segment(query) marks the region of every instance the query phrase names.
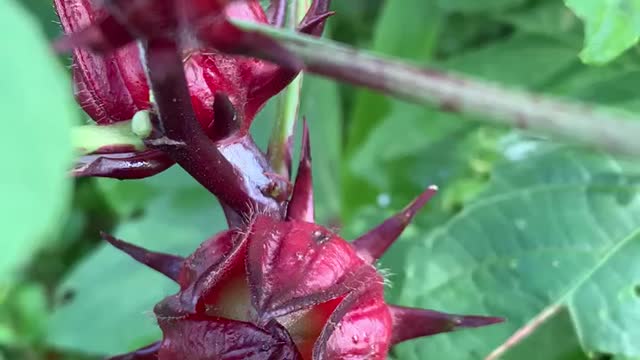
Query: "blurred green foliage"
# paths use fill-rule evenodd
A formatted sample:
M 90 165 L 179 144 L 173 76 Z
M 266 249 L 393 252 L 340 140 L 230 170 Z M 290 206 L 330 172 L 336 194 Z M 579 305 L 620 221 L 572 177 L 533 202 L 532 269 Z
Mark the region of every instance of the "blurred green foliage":
M 640 163 L 563 145 L 519 130 L 486 126 L 471 118 L 412 105 L 347 85 L 306 76 L 300 113 L 310 120 L 318 211 L 321 222 L 340 229 L 347 239 L 355 237 L 401 207 L 429 184 L 439 184 L 441 191 L 381 262 L 393 285 L 386 291 L 390 302 L 453 312 L 507 316 L 507 324 L 427 338 L 403 344 L 392 351 L 394 359 L 482 359 L 514 332 L 551 306 L 562 309 L 529 337 L 505 353 L 503 359 L 640 359 L 640 204 L 639 199 Z M 69 81 L 45 43 L 58 33 L 50 0 L 21 0 L 21 6 L 7 0 L 0 2 L 0 33 L 6 48 L 0 61 L 0 110 L 3 116 L 1 202 L 3 235 L 0 250 L 0 359 L 89 359 L 130 350 L 160 337 L 150 313 L 155 302 L 175 290 L 173 284 L 98 241 L 98 230 L 111 231 L 130 242 L 158 250 L 186 254 L 226 225 L 216 201 L 177 167 L 148 180 L 122 182 L 92 179 L 76 181 L 73 193 L 66 171 L 70 161 L 69 126 L 78 121 L 77 108 L 71 101 Z M 337 15 L 331 19 L 331 36 L 340 41 L 419 64 L 448 69 L 504 84 L 639 112 L 640 54 L 635 44 L 640 34 L 640 3 L 636 0 L 451 0 L 333 0 Z M 274 100 L 260 114 L 253 131 L 259 144 L 265 146 L 275 112 Z
M 630 47 L 636 44 L 640 35 L 640 1 L 636 0 L 565 0 L 566 4 L 585 22 L 585 47 L 581 54 L 582 59 L 588 63 L 602 64 L 611 60 Z

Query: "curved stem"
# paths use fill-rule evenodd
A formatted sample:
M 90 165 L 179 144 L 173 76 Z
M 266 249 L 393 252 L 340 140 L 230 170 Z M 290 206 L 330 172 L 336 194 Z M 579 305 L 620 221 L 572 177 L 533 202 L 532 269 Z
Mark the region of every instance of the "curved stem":
M 461 75 L 414 66 L 400 61 L 375 55 L 333 42 L 253 23 L 234 21 L 238 26 L 246 31 L 270 37 L 275 40 L 304 63 L 306 71 L 354 84 L 374 89 L 390 95 L 420 104 L 435 106 L 445 111 L 482 115 L 479 120 L 533 130 L 550 135 L 601 148 L 616 153 L 640 156 L 640 119 L 625 113 L 618 113 L 600 108 L 507 88 L 503 86 Z

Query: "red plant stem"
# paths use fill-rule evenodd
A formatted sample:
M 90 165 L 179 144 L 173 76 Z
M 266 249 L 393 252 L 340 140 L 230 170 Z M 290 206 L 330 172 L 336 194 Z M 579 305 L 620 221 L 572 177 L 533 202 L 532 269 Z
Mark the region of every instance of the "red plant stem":
M 234 164 L 217 148 L 216 143 L 209 139 L 196 119 L 192 106 L 182 63 L 178 44 L 170 39 L 153 39 L 144 44 L 148 78 L 153 92 L 159 118 L 160 129 L 164 137 L 160 139 L 158 147 L 163 150 L 201 184 L 219 198 L 221 202 L 240 214 L 248 214 L 254 211 L 264 211 L 272 213 L 281 213 L 281 203 L 263 193 L 262 189 L 272 185 L 265 181 L 249 175 L 267 173 L 272 170 L 266 168 L 256 169 L 247 169 L 251 164 Z M 253 152 L 252 156 L 265 157 L 255 146 L 252 150 L 245 146 L 244 151 Z M 243 159 L 242 155 L 236 158 Z

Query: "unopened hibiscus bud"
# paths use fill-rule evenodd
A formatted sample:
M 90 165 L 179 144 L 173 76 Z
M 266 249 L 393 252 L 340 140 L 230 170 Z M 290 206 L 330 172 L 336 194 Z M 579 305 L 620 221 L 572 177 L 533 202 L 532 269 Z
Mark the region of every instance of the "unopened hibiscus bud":
M 84 48 L 101 49 L 122 42 L 122 38 L 130 35 L 144 38 L 155 35 L 181 37 L 172 32 L 179 22 L 188 32 L 194 33 L 202 30 L 211 42 L 227 48 L 241 45 L 242 41 L 237 36 L 254 41 L 253 45 L 262 46 L 260 41 L 246 36 L 228 22 L 229 18 L 268 24 L 268 18 L 258 0 L 231 1 L 227 0 L 191 0 L 177 3 L 173 0 L 142 1 L 104 0 L 99 8 L 90 0 L 55 0 L 55 6 L 69 41 L 75 41 L 73 72 L 78 102 L 91 118 L 102 125 L 130 119 L 136 112 L 150 108 L 149 88 L 140 57 L 138 46 L 131 42 L 119 48 L 97 54 Z M 296 75 L 296 70 L 284 69 L 264 61 L 226 54 L 197 38 L 188 44 L 183 44 L 184 54 L 184 65 L 193 106 L 198 120 L 205 130 L 210 129 L 214 120 L 213 103 L 215 93 L 222 93 L 229 97 L 242 124 L 242 130 L 248 129 L 255 115 L 266 101 L 281 91 Z M 319 35 L 318 27 L 329 14 L 327 0 L 315 0 L 300 30 Z M 179 9 L 183 15 L 179 20 L 173 9 Z M 110 44 L 95 44 L 101 39 Z M 94 34 L 74 38 L 76 34 Z M 204 29 L 205 25 L 222 27 Z M 108 35 L 120 36 L 116 41 Z M 270 42 L 263 45 L 274 46 Z
M 178 293 L 163 300 L 153 309 L 164 337 L 161 341 L 129 354 L 114 359 L 204 360 L 215 359 L 330 360 L 353 359 L 386 360 L 390 346 L 413 338 L 502 322 L 501 318 L 455 315 L 434 311 L 401 307 L 387 304 L 384 299 L 384 279 L 373 264 L 397 238 L 422 206 L 436 193 L 436 187 L 430 187 L 406 208 L 350 244 L 333 232 L 313 222 L 313 212 L 308 134 L 306 134 L 301 162 L 303 171 L 298 176 L 285 218 L 263 214 L 253 214 L 244 227 L 224 231 L 205 242 L 188 258 L 150 252 L 106 235 L 105 239 L 137 260 L 176 281 L 181 286 Z
M 66 36 L 60 44 L 74 48 L 73 74 L 77 100 L 90 117 L 101 126 L 129 120 L 142 110 L 151 110 L 150 89 L 136 39 L 146 41 L 153 37 L 169 37 L 171 41 L 180 43 L 182 64 L 195 117 L 209 138 L 218 141 L 230 136 L 228 125 L 232 123 L 237 142 L 220 145 L 228 148 L 236 143 L 244 146 L 243 158 L 251 158 L 259 152 L 251 139 L 245 139 L 254 117 L 266 102 L 281 91 L 297 75 L 297 70 L 242 56 L 227 54 L 223 50 L 237 51 L 252 50 L 251 46 L 273 48 L 274 44 L 241 31 L 227 20 L 231 18 L 267 24 L 269 20 L 258 0 L 231 1 L 227 0 L 193 0 L 177 2 L 173 0 L 142 1 L 109 0 L 100 1 L 82 0 L 54 0 Z M 79 176 L 100 176 L 122 178 L 140 178 L 164 170 L 174 162 L 158 151 L 84 158 L 72 174 Z M 299 30 L 319 36 L 328 13 L 329 0 L 315 0 Z M 283 186 L 268 186 L 263 183 L 278 184 L 283 181 L 264 181 L 247 186 L 271 194 L 270 187 L 282 190 Z M 145 142 L 149 147 L 170 143 L 147 138 Z M 265 162 L 262 173 L 270 172 Z M 216 99 L 224 99 L 224 104 L 216 104 Z M 286 190 L 277 192 L 288 196 Z
M 108 124 L 131 119 L 136 112 L 149 108 L 149 89 L 141 62 L 137 45 L 132 43 L 102 57 L 84 49 L 74 49 L 73 54 L 73 62 L 72 69 L 76 99 L 85 112 L 95 121 L 99 124 Z M 107 15 L 105 11 L 94 8 L 93 1 L 87 0 L 55 0 L 55 6 L 65 33 L 73 33 L 99 21 Z

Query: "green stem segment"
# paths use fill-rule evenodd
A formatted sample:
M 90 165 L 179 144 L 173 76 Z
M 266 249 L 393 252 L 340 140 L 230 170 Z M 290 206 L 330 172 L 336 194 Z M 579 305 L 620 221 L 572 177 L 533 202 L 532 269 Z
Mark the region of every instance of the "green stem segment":
M 143 139 L 149 136 L 152 129 L 148 111 L 140 111 L 134 115 L 133 120 L 124 121 L 109 125 L 87 125 L 77 126 L 72 129 L 72 142 L 77 153 L 81 155 L 92 154 L 98 152 L 106 153 L 113 152 L 120 152 L 141 151 L 145 149 Z
M 327 40 L 321 40 L 293 32 L 248 22 L 237 22 L 238 26 L 248 31 L 256 32 L 276 40 L 304 63 L 305 71 L 378 90 L 386 94 L 420 104 L 435 106 L 445 111 L 479 115 L 478 119 L 487 122 L 534 130 L 541 133 L 600 148 L 615 153 L 640 156 L 640 118 L 618 111 L 576 103 L 508 88 L 474 78 L 433 69 L 421 68 L 393 59 L 378 56 Z
M 289 85 L 282 93 L 278 100 L 278 108 L 276 121 L 273 130 L 268 147 L 268 154 L 270 164 L 275 171 L 286 178 L 290 178 L 292 155 L 292 140 L 299 109 L 302 86 L 303 75 L 301 72 Z M 311 4 L 311 0 L 294 0 L 290 2 L 288 10 L 288 18 L 286 24 L 288 29 L 294 30 L 297 25 L 304 17 Z

